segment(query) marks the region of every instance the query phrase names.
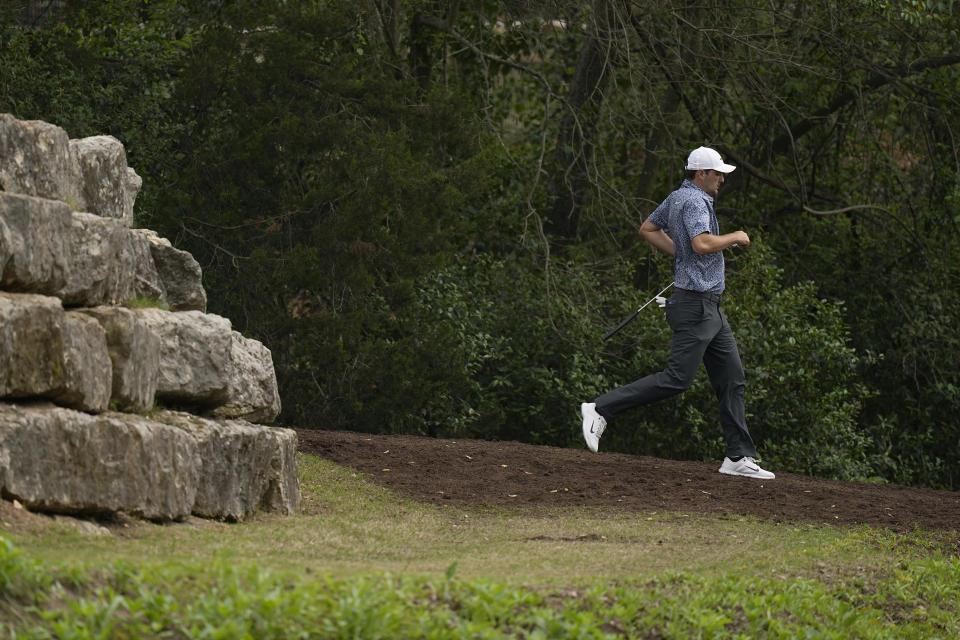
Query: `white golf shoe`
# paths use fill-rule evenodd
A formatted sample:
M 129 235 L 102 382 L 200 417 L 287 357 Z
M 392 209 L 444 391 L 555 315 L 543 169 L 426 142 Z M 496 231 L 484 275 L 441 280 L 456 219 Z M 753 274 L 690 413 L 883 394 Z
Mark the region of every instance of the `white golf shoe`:
M 763 479 L 775 479 L 775 474 L 765 470 L 759 466 L 754 458 L 745 456 L 736 461 L 732 461 L 729 457 L 726 456 L 719 470 L 720 473 L 731 475 L 735 475 Z
M 581 411 L 583 419 L 582 426 L 584 439 L 590 451 L 598 452 L 599 440 L 607 424 L 605 419 L 595 410 L 595 403 L 581 403 Z

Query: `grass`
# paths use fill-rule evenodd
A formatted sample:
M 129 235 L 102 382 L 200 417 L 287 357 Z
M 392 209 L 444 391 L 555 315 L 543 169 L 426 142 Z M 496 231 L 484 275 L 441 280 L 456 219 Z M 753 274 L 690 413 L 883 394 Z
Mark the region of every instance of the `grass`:
M 138 296 L 123 302 L 122 306 L 132 309 L 160 308 L 158 309 L 168 310 L 169 306 L 165 303 L 157 298 L 145 296 Z
M 104 537 L 85 535 L 72 526 L 8 527 L 0 549 L 0 638 L 291 638 L 502 638 L 634 637 L 667 638 L 830 637 L 843 638 L 952 638 L 960 633 L 960 563 L 955 532 L 901 534 L 865 527 L 846 529 L 772 523 L 739 516 L 721 518 L 662 513 L 622 513 L 606 509 L 520 510 L 427 506 L 399 498 L 352 471 L 311 456 L 299 456 L 303 513 L 292 517 L 264 515 L 239 525 L 197 520 L 171 526 L 130 521 Z

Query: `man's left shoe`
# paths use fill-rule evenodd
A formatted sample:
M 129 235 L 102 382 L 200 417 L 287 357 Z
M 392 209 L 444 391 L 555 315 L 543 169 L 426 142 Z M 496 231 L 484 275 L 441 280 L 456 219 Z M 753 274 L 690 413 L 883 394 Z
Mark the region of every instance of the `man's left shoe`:
M 745 456 L 736 461 L 732 461 L 729 457 L 725 458 L 719 470 L 720 473 L 731 475 L 735 475 L 763 479 L 774 479 L 776 475 L 771 472 L 764 470 L 759 466 L 754 458 Z

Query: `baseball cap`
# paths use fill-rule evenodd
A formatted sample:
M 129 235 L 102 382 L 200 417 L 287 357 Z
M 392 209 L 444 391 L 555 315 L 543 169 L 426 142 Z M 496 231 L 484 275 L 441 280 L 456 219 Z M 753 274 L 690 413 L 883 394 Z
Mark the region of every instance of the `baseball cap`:
M 724 173 L 729 173 L 735 170 L 736 166 L 724 163 L 719 153 L 713 149 L 701 146 L 690 153 L 687 160 L 686 170 L 696 170 L 701 169 L 718 171 Z

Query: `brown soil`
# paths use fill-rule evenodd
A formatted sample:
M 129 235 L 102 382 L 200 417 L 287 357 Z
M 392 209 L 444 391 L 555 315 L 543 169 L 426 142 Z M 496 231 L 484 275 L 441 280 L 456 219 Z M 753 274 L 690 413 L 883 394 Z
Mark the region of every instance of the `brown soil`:
M 412 498 L 438 504 L 494 505 L 527 508 L 547 506 L 613 506 L 628 511 L 733 514 L 748 514 L 777 521 L 800 521 L 841 525 L 870 524 L 905 532 L 916 528 L 960 532 L 960 493 L 891 485 L 843 482 L 778 472 L 775 480 L 759 480 L 718 474 L 719 463 L 665 460 L 650 457 L 531 445 L 519 443 L 377 435 L 338 431 L 298 430 L 300 450 L 369 474 L 375 482 Z

